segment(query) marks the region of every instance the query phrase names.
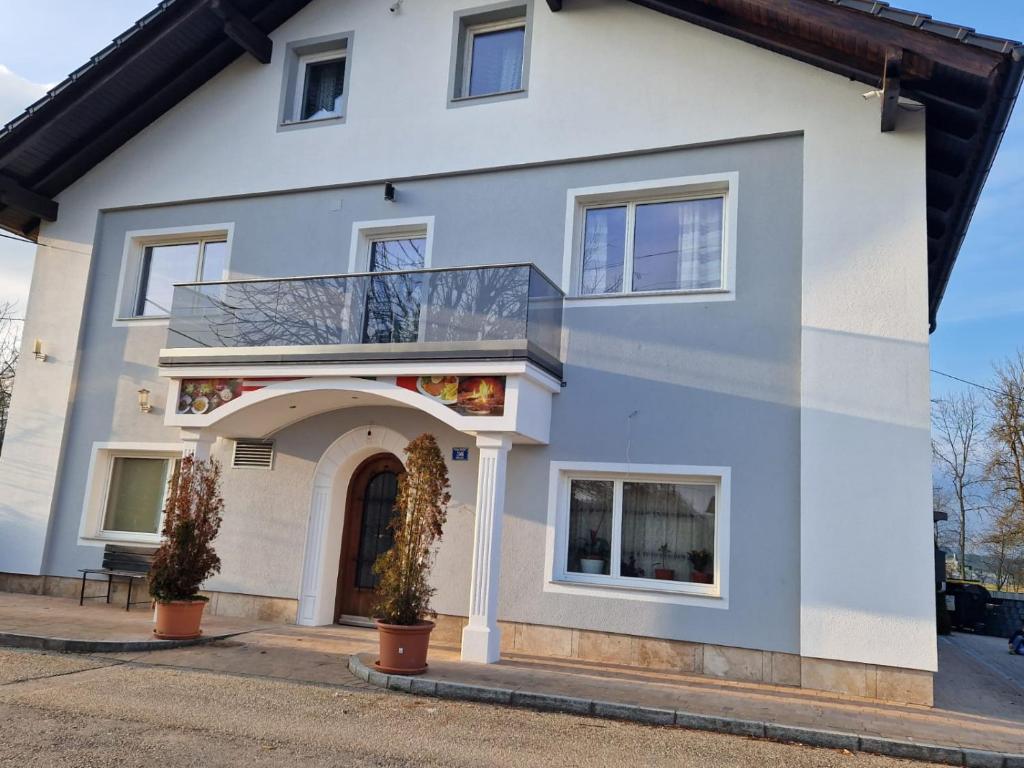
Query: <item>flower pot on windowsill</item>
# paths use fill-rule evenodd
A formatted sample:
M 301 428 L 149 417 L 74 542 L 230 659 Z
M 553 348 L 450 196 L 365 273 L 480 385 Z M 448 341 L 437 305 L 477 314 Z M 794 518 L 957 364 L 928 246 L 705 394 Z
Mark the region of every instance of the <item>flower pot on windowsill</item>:
M 596 558 L 582 557 L 580 560 L 581 572 L 589 574 L 603 574 L 605 561 L 603 558 Z
M 203 597 L 190 600 L 180 600 L 165 602 L 156 601 L 156 618 L 153 633 L 158 639 L 177 640 L 192 639 L 200 637 L 202 633 L 200 627 L 204 608 L 208 601 Z
M 435 626 L 433 622 L 426 621 L 411 625 L 402 625 L 390 624 L 375 620 L 378 631 L 380 654 L 374 666 L 378 670 L 387 674 L 416 675 L 426 672 L 428 668 L 426 661 L 431 631 Z
M 662 568 L 655 568 L 654 571 L 655 578 L 661 580 L 675 580 L 675 573 L 674 569 Z
M 690 576 L 690 581 L 694 583 L 705 584 L 713 584 L 713 574 L 700 571 L 691 571 Z

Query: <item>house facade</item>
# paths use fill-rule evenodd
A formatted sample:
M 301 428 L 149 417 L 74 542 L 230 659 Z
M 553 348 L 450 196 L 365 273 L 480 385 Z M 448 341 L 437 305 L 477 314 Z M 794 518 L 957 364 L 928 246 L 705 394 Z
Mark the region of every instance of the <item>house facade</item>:
M 224 467 L 223 571 L 208 583 L 214 612 L 314 625 L 365 620 L 406 443 L 426 431 L 436 436 L 450 467 L 453 499 L 434 574 L 440 639 L 460 643 L 465 661 L 492 662 L 509 652 L 673 669 L 927 704 L 936 667 L 929 432 L 928 331 L 1019 81 L 1019 48 L 825 0 L 798 2 L 785 23 L 832 29 L 828 51 L 784 50 L 768 30 L 758 39 L 730 30 L 677 3 L 412 0 L 172 2 L 160 8 L 0 136 L 0 224 L 39 243 L 6 447 L 0 461 L 0 572 L 7 587 L 62 592 L 111 545 L 156 546 L 168 474 L 182 453 L 218 457 Z M 974 122 L 974 137 L 946 147 L 942 133 Z M 851 53 L 845 35 L 869 42 L 868 53 Z

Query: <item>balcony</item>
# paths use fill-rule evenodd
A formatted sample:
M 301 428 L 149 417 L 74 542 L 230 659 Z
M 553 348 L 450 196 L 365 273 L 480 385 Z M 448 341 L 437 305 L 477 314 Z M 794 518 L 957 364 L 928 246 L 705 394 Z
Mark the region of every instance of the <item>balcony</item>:
M 560 379 L 562 372 L 560 354 L 563 293 L 531 263 L 494 266 L 385 272 L 282 279 L 266 279 L 184 284 L 175 286 L 166 349 L 161 351 L 160 365 L 167 366 L 237 363 L 304 363 L 396 361 L 529 360 Z

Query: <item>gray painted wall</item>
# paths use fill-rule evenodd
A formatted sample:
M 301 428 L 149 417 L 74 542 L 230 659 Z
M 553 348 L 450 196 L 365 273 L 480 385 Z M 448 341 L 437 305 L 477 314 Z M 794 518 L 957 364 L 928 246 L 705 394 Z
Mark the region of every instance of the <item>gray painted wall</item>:
M 555 280 L 561 273 L 567 188 L 730 171 L 740 173 L 736 301 L 616 307 L 577 306 L 565 311 L 567 387 L 555 397 L 550 446 L 512 449 L 504 542 L 500 618 L 799 653 L 799 508 L 802 138 L 793 136 L 635 156 L 400 183 L 396 203 L 385 203 L 380 185 L 109 212 L 101 216 L 94 255 L 78 377 L 54 520 L 49 531 L 46 572 L 73 576 L 77 568 L 98 563 L 101 550 L 76 544 L 91 447 L 94 441 L 175 441 L 178 431 L 163 427 L 160 409 L 145 417 L 138 412 L 134 391 L 148 386 L 159 405 L 167 386 L 153 368 L 166 331 L 159 327 L 111 327 L 126 231 L 234 222 L 233 278 L 345 272 L 353 221 L 434 215 L 433 266 L 532 261 Z M 732 466 L 730 606 L 728 610 L 554 594 L 542 592 L 549 461 L 625 461 L 627 415 L 635 409 L 631 455 L 633 462 Z M 297 597 L 308 502 L 308 483 L 322 450 L 347 429 L 374 420 L 411 436 L 431 428 L 447 446 L 472 442 L 411 411 L 388 408 L 332 413 L 291 427 L 278 434 L 278 464 L 272 473 L 229 471 L 224 482 L 229 510 L 221 545 L 225 571 L 210 588 Z M 456 503 L 438 562 L 436 609 L 448 613 L 466 613 L 472 516 L 468 507 L 475 492 L 475 461 L 452 465 Z

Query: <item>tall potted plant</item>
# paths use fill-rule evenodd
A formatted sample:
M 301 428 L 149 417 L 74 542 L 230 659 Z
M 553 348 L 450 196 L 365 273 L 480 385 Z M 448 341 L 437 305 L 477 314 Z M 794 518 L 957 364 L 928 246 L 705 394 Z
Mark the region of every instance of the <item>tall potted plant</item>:
M 155 555 L 149 575 L 149 590 L 156 604 L 156 625 L 153 633 L 160 639 L 187 639 L 201 636 L 200 624 L 207 599 L 199 594 L 200 587 L 207 578 L 220 571 L 220 559 L 211 546 L 219 531 L 224 506 L 220 491 L 221 467 L 215 459 L 204 461 L 187 455 L 179 464 L 173 476 L 162 531 L 162 541 Z
M 424 434 L 411 441 L 406 449 L 406 472 L 400 476 L 394 516 L 390 525 L 393 531 L 393 547 L 378 557 L 373 570 L 380 577 L 373 612 L 379 635 L 380 655 L 375 667 L 386 673 L 411 675 L 425 673 L 429 638 L 434 625 L 427 617 L 434 617 L 428 602 L 435 591 L 429 584 L 428 578 L 435 554 L 434 545 L 441 538 L 450 499 L 448 470 L 435 438 L 429 434 Z

